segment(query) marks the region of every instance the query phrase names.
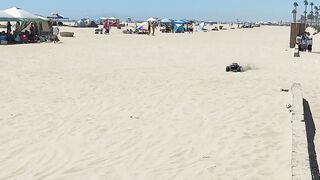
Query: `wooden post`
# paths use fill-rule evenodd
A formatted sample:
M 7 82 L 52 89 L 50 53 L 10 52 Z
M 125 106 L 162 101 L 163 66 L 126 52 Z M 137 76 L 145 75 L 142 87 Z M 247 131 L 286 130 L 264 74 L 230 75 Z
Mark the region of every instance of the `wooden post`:
M 297 35 L 298 35 L 305 32 L 305 28 L 306 24 L 304 23 L 291 23 L 291 27 L 290 42 L 290 48 L 295 48 L 296 43 L 296 39 Z

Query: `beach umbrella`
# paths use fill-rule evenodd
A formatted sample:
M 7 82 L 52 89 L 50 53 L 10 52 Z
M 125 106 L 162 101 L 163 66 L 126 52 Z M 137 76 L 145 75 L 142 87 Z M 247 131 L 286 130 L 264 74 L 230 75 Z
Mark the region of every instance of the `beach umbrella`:
M 52 13 L 50 17 L 49 15 L 47 18 L 57 20 L 65 20 L 70 18 L 66 18 L 61 15 L 57 13 Z
M 0 11 L 0 21 L 14 21 L 18 19 L 15 18 L 11 15 L 3 11 Z
M 151 16 L 148 20 L 147 18 L 147 22 L 156 22 L 158 20 L 152 17 Z
M 39 18 L 35 15 L 30 12 L 23 10 L 19 8 L 18 8 L 15 7 L 11 8 L 4 10 L 4 12 L 16 18 L 24 20 L 39 20 Z
M 162 23 L 173 23 L 173 20 L 172 20 L 168 18 L 165 18 L 160 21 Z

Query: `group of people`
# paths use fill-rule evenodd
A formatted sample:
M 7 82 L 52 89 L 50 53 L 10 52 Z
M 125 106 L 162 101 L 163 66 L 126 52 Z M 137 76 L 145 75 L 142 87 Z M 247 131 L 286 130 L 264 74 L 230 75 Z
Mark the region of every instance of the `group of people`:
M 19 29 L 20 25 L 20 24 L 18 21 L 15 26 L 16 26 L 15 31 L 12 31 L 12 24 L 9 22 L 7 22 L 7 32 L 3 31 L 0 34 L 0 38 L 1 44 L 8 44 L 25 43 L 29 43 L 36 42 L 38 39 L 38 35 L 37 37 L 38 32 L 38 28 L 36 24 L 32 23 L 31 22 L 30 26 L 29 30 L 25 30 L 24 32 L 18 32 L 17 29 Z
M 299 51 L 303 51 L 306 52 L 304 51 L 312 52 L 313 36 L 308 32 L 304 32 L 306 33 L 299 34 L 296 38 L 296 43 L 298 46 Z
M 15 23 L 15 30 L 12 30 L 12 24 L 9 22 L 7 22 L 7 29 L 6 33 L 5 31 L 0 32 L 0 42 L 2 45 L 11 44 L 30 43 L 43 42 L 47 40 L 55 42 L 59 42 L 60 41 L 57 35 L 58 35 L 59 32 L 55 32 L 58 31 L 54 28 L 51 30 L 53 30 L 53 34 L 49 37 L 46 39 L 42 39 L 44 38 L 39 35 L 39 29 L 36 23 L 31 23 L 28 27 L 28 28 L 23 31 L 22 31 L 20 22 Z

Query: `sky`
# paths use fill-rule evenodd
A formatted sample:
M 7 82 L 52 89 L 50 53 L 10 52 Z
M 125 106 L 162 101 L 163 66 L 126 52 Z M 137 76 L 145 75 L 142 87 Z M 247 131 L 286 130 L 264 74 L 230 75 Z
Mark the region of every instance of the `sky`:
M 157 17 L 162 18 L 166 17 L 178 19 L 181 18 L 202 20 L 225 21 L 235 21 L 238 19 L 241 21 L 290 21 L 292 16 L 291 14 L 293 1 L 289 0 L 219 0 L 221 1 L 215 0 L 0 0 L 0 9 L 3 10 L 12 7 L 19 7 L 39 15 L 47 16 L 55 12 L 59 13 L 72 19 L 78 19 L 84 17 L 96 18 L 105 16 L 106 17 L 115 16 L 124 19 L 130 17 L 135 20 L 144 20 L 149 17 Z M 302 0 L 300 4 L 302 5 Z

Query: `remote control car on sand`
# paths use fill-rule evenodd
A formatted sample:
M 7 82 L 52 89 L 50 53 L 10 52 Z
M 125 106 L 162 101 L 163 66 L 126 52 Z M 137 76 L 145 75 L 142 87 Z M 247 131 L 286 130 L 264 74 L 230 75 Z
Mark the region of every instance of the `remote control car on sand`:
M 242 66 L 241 66 L 237 63 L 232 63 L 232 64 L 226 67 L 226 72 L 231 72 L 229 71 L 234 72 L 243 72 L 243 70 Z

